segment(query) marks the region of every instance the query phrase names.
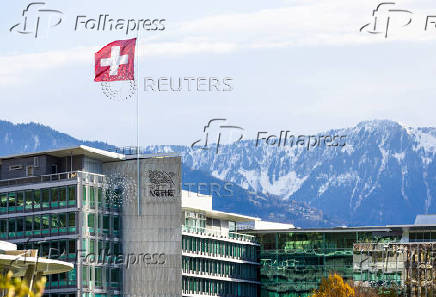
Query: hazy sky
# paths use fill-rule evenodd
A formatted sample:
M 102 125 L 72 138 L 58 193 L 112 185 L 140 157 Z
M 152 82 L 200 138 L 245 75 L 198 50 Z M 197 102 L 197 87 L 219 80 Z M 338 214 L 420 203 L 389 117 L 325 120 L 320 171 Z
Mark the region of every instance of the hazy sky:
M 390 119 L 412 126 L 436 126 L 436 27 L 431 23 L 425 32 L 426 15 L 436 15 L 436 5 L 433 0 L 397 1 L 395 8 L 409 10 L 414 14 L 385 14 L 392 18 L 388 37 L 359 31 L 363 25 L 373 22 L 372 12 L 380 2 L 369 0 L 274 0 L 174 1 L 165 0 L 155 1 L 113 0 L 95 1 L 46 1 L 46 8 L 63 11 L 62 24 L 48 29 L 42 25 L 39 38 L 9 31 L 10 27 L 23 21 L 22 11 L 31 2 L 18 0 L 5 0 L 0 21 L 0 86 L 1 96 L 0 119 L 16 122 L 39 122 L 81 139 L 100 140 L 120 145 L 133 145 L 136 140 L 136 101 L 109 101 L 101 90 L 101 84 L 94 82 L 94 52 L 111 41 L 136 37 L 136 33 L 127 35 L 120 31 L 105 32 L 88 30 L 73 31 L 77 15 L 95 18 L 100 14 L 109 14 L 111 18 L 138 19 L 153 18 L 166 18 L 166 30 L 140 33 L 139 77 L 233 77 L 234 90 L 230 92 L 139 92 L 140 108 L 140 136 L 142 144 L 189 144 L 201 137 L 203 127 L 211 118 L 227 118 L 230 124 L 244 127 L 247 137 L 255 137 L 257 131 L 268 131 L 278 134 L 280 130 L 289 130 L 296 133 L 311 133 L 328 129 L 352 126 L 361 121 L 373 119 Z M 412 22 L 409 26 L 402 27 L 411 16 Z

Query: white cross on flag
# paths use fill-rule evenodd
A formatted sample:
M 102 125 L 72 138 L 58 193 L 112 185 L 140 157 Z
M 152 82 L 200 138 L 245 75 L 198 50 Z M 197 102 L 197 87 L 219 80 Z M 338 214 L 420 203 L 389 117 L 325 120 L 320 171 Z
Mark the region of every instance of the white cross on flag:
M 115 41 L 105 46 L 95 54 L 95 82 L 107 81 L 134 80 L 134 61 L 136 38 L 132 39 Z

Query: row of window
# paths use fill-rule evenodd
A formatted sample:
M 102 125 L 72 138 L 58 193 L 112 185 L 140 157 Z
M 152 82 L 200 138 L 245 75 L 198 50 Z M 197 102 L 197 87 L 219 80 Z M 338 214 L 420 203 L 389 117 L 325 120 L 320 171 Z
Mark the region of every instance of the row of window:
M 249 280 L 257 280 L 257 266 L 250 264 L 244 264 L 227 262 L 201 258 L 197 258 L 183 257 L 182 266 L 183 272 L 188 273 L 201 273 L 212 274 L 216 275 L 217 274 L 223 277 L 228 277 Z
M 257 297 L 257 286 L 254 284 L 244 283 L 228 282 L 215 280 L 194 278 L 190 277 L 183 277 L 183 290 L 185 294 L 198 294 L 215 296 L 230 297 L 240 297 Z
M 113 263 L 113 256 L 122 254 L 122 247 L 120 242 L 105 240 L 98 240 L 90 238 L 82 239 L 81 255 L 80 256 L 83 261 L 91 263 L 96 263 L 97 261 L 101 263 L 103 261 L 102 257 L 104 256 L 105 263 Z
M 113 289 L 120 289 L 122 281 L 122 269 L 120 268 L 107 267 L 89 266 L 84 265 L 82 268 L 82 283 L 83 287 L 93 289 L 95 288 L 108 290 Z
M 18 250 L 22 250 L 35 249 L 39 251 L 40 256 L 49 258 L 53 259 L 66 260 L 66 259 L 75 260 L 77 251 L 76 239 L 62 239 L 60 240 L 51 240 L 47 242 L 43 242 L 39 243 L 34 242 L 22 243 L 17 245 Z
M 128 297 L 125 295 L 116 295 L 102 294 L 86 293 L 82 293 L 82 297 Z M 63 296 L 58 296 L 61 297 Z
M 96 209 L 94 208 L 112 209 L 118 211 L 122 204 L 123 198 L 121 190 L 102 190 L 104 188 L 85 185 L 82 185 L 82 204 L 85 208 Z
M 46 289 L 53 289 L 62 288 L 73 287 L 77 287 L 77 278 L 76 267 L 68 272 L 56 274 L 48 275 L 47 278 Z
M 47 293 L 42 296 L 44 297 L 76 297 L 76 294 L 74 293 L 64 294 L 66 293 L 62 294 L 47 294 Z
M 54 209 L 68 207 L 75 207 L 77 198 L 76 189 L 76 185 L 70 186 L 49 188 L 34 190 L 23 191 L 4 193 L 0 193 L 0 214 L 5 213 L 13 213 L 26 211 L 31 212 L 47 209 Z
M 409 237 L 409 241 L 412 242 L 432 242 L 436 241 L 436 232 L 434 231 L 432 232 L 429 231 L 425 232 L 410 232 Z
M 84 225 L 87 226 L 87 230 L 91 235 L 100 234 L 113 237 L 119 237 L 121 228 L 121 220 L 119 215 L 109 214 L 93 213 L 89 213 L 86 217 L 86 224 L 84 221 Z
M 183 236 L 182 243 L 182 248 L 184 252 L 206 253 L 213 256 L 224 257 L 231 257 L 239 259 L 247 260 L 255 262 L 257 258 L 256 246 L 238 244 L 229 242 L 221 241 L 215 239 L 207 238 L 200 238 L 188 236 Z
M 68 213 L 52 214 L 35 215 L 20 217 L 5 219 L 0 219 L 0 239 L 8 239 L 30 237 L 37 237 L 56 236 L 62 234 L 69 234 L 76 233 L 77 227 L 77 213 L 73 212 Z

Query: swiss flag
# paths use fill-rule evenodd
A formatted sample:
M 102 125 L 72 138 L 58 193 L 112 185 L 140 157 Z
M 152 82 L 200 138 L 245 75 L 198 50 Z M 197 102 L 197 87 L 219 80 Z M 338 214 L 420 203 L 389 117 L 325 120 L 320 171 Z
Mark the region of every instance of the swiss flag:
M 108 81 L 134 80 L 134 64 L 135 52 L 136 38 L 126 40 L 117 40 L 105 46 L 95 54 L 95 82 Z

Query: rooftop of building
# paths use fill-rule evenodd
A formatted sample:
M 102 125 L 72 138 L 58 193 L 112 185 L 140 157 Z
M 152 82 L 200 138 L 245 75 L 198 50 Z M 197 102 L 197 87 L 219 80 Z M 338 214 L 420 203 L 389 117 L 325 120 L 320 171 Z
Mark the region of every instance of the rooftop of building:
M 184 190 L 182 192 L 182 209 L 187 211 L 200 212 L 206 215 L 207 217 L 238 222 L 248 222 L 260 220 L 260 218 L 254 217 L 233 213 L 219 211 L 213 210 L 212 203 L 212 196 L 197 193 Z
M 34 152 L 17 154 L 4 156 L 0 156 L 0 166 L 4 160 L 21 158 L 34 157 L 43 155 L 47 155 L 59 158 L 63 158 L 72 156 L 83 155 L 104 162 L 109 162 L 132 159 L 137 158 L 137 150 L 133 148 L 121 148 L 114 151 L 108 151 L 84 145 L 80 145 L 76 146 L 68 147 L 58 149 Z M 149 154 L 146 153 L 140 149 L 139 158 L 146 158 L 169 157 L 179 156 L 175 153 Z
M 436 214 L 427 214 L 425 215 L 417 215 L 415 219 L 414 225 L 432 225 L 436 226 Z
M 262 228 L 264 229 L 257 228 L 247 229 L 243 231 L 250 233 L 284 233 L 288 232 L 299 233 L 335 233 L 358 232 L 390 232 L 394 230 L 408 229 L 413 231 L 414 230 L 420 230 L 427 229 L 436 230 L 436 215 L 418 215 L 415 220 L 414 224 L 393 225 L 379 226 L 343 226 L 331 227 L 309 228 L 287 228 L 289 229 L 281 228 Z

